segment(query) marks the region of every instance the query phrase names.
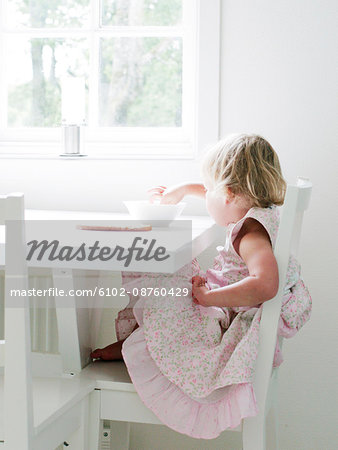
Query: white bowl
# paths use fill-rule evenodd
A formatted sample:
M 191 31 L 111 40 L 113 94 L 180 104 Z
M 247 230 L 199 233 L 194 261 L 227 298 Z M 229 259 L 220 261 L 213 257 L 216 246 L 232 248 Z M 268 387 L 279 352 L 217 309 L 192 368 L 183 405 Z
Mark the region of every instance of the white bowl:
M 181 214 L 186 204 L 185 202 L 181 202 L 177 204 L 169 204 L 151 203 L 147 200 L 143 200 L 139 201 L 123 201 L 133 219 L 138 220 L 143 223 L 161 227 L 167 226 L 175 219 Z

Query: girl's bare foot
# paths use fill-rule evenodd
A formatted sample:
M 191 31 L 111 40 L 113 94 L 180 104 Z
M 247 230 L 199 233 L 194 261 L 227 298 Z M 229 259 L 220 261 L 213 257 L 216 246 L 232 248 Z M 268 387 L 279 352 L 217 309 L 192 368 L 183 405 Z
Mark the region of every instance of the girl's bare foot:
M 104 348 L 95 350 L 89 355 L 93 359 L 99 359 L 108 361 L 113 360 L 123 360 L 122 351 L 121 353 L 123 343 L 126 339 L 119 341 L 109 345 Z M 136 324 L 136 325 L 133 330 L 134 331 L 137 327 L 138 329 L 138 324 Z
M 90 355 L 92 359 L 113 360 L 123 360 L 122 354 L 121 351 L 124 340 L 123 341 L 119 341 L 109 345 L 104 348 L 94 350 Z

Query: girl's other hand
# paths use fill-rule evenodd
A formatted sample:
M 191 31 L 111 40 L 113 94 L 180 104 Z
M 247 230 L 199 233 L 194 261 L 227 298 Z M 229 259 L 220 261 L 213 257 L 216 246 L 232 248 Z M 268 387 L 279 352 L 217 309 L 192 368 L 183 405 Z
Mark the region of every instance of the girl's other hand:
M 206 301 L 206 293 L 209 292 L 206 286 L 205 285 L 206 279 L 202 277 L 197 275 L 197 276 L 192 277 L 192 297 L 193 301 L 195 304 L 199 304 L 203 306 L 207 306 Z
M 176 185 L 169 188 L 162 186 L 158 186 L 151 188 L 146 192 L 150 195 L 149 201 L 152 203 L 159 199 L 161 204 L 176 204 L 180 202 L 184 198 L 185 194 L 185 185 Z
M 197 284 L 205 285 L 206 279 L 203 277 L 199 275 L 194 275 L 196 276 L 193 276 L 191 280 L 191 281 L 193 285 L 196 281 L 196 285 Z

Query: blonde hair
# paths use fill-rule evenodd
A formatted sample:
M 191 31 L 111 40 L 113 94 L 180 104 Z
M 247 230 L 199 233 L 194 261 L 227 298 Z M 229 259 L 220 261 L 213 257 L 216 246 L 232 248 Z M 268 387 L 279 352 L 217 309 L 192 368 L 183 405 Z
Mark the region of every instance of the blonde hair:
M 244 134 L 239 134 L 231 135 L 219 142 L 204 155 L 202 165 L 202 172 L 205 178 L 209 179 L 213 183 L 213 187 L 217 193 L 225 196 L 229 189 L 233 195 L 241 197 L 244 202 L 252 207 L 254 206 L 263 208 L 272 205 L 283 205 L 286 189 L 286 183 L 282 175 L 278 156 L 272 147 L 263 137 L 253 134 Z

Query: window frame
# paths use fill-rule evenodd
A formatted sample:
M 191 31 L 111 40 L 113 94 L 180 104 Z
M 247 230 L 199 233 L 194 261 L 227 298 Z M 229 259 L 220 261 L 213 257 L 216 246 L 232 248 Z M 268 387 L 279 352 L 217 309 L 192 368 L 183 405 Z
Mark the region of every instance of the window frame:
M 206 146 L 219 138 L 219 95 L 220 73 L 220 0 L 183 0 L 183 15 L 195 11 L 195 19 L 190 23 L 191 29 L 187 30 L 182 27 L 183 50 L 187 45 L 194 50 L 189 54 L 185 51 L 183 62 L 190 59 L 189 67 L 183 63 L 183 86 L 187 86 L 191 80 L 190 89 L 185 90 L 186 97 L 182 103 L 182 128 L 178 129 L 158 127 L 143 128 L 123 127 L 116 127 L 112 134 L 112 127 L 100 127 L 96 129 L 83 126 L 82 131 L 85 137 L 84 153 L 93 158 L 122 159 L 138 158 L 147 159 L 195 159 Z M 9 128 L 3 133 L 4 115 L 0 113 L 0 155 L 10 156 L 15 153 L 15 158 L 20 155 L 33 157 L 56 156 L 62 152 L 62 135 L 61 128 Z M 98 72 L 98 40 L 102 36 L 115 33 L 121 36 L 121 32 L 126 31 L 124 27 L 108 27 L 98 30 L 96 25 L 100 13 L 98 0 L 90 0 L 92 11 L 92 25 L 90 29 L 62 29 L 62 35 L 72 37 L 86 36 L 91 32 L 91 54 L 96 60 L 90 64 L 91 69 L 89 76 L 91 86 L 97 82 Z M 9 33 L 3 21 L 6 0 L 0 0 L 0 60 L 4 60 L 4 35 Z M 38 37 L 61 35 L 60 29 L 18 30 L 14 33 Z M 158 27 L 128 27 L 128 37 L 132 32 L 136 35 L 153 33 L 159 35 Z M 0 105 L 6 105 L 6 88 L 0 89 Z M 177 27 L 167 27 L 163 35 L 171 34 L 177 37 Z M 94 90 L 90 89 L 91 112 L 96 102 Z M 6 77 L 2 68 L 0 74 L 0 86 L 5 86 Z M 185 110 L 187 104 L 191 107 Z

